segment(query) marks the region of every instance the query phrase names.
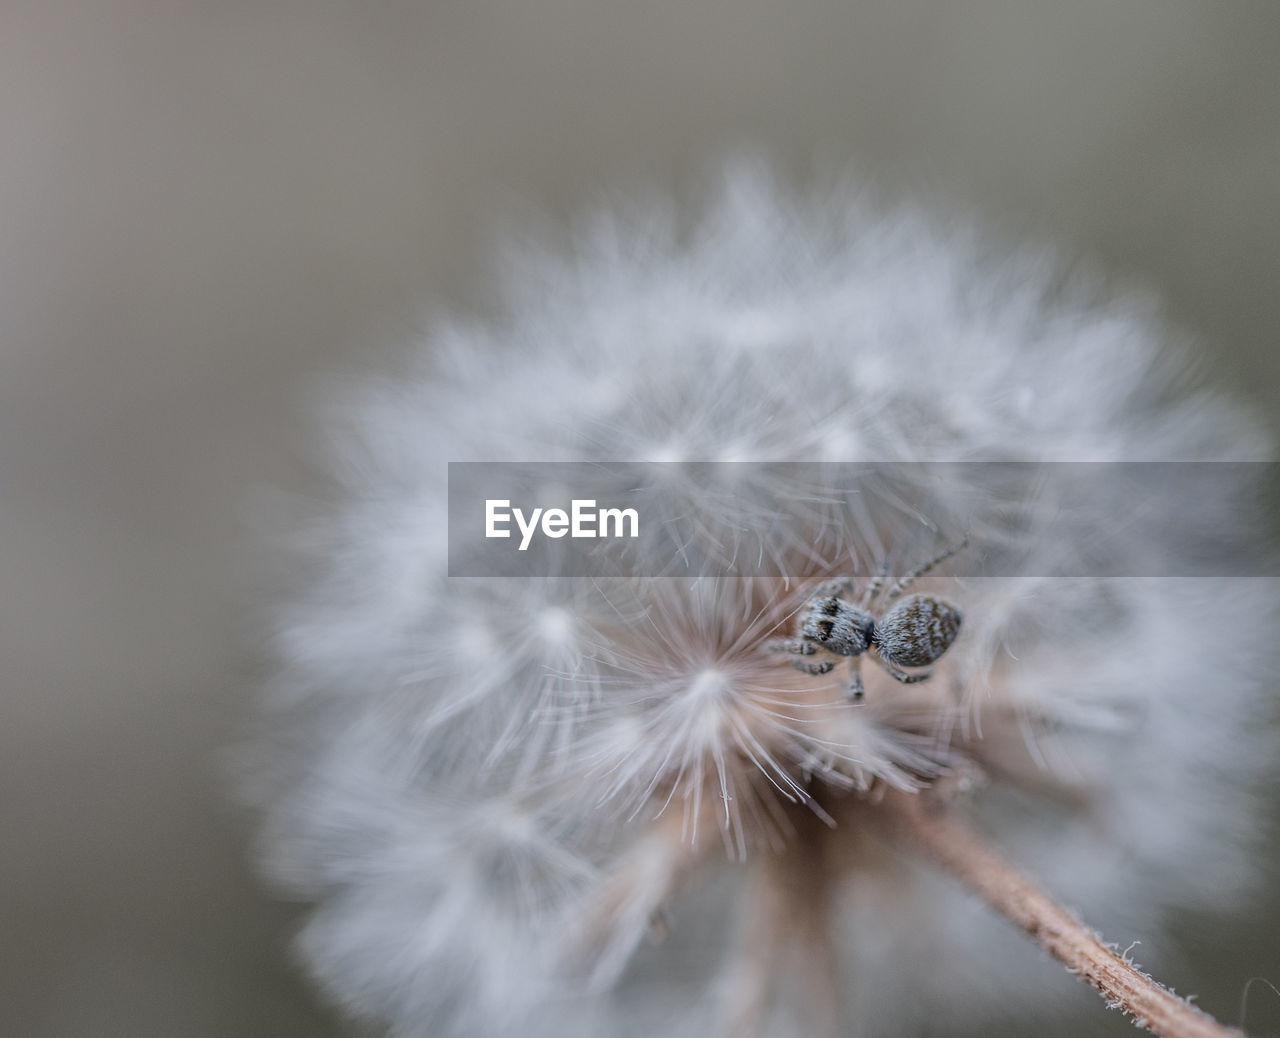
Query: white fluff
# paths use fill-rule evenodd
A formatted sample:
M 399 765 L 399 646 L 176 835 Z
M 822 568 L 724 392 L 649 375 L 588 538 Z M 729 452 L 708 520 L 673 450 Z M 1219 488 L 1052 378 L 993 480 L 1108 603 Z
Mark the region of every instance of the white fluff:
M 657 580 L 563 581 L 449 579 L 445 574 L 445 464 L 463 460 L 1018 460 L 1263 459 L 1268 447 L 1255 425 L 1219 397 L 1180 385 L 1181 362 L 1153 317 L 1131 299 L 1103 301 L 1061 278 L 1041 253 L 999 257 L 975 236 L 906 211 L 878 214 L 847 194 L 800 203 L 751 170 L 736 174 L 692 229 L 652 211 L 596 221 L 568 256 L 524 252 L 507 269 L 498 317 L 438 328 L 405 378 L 368 386 L 341 429 L 341 472 L 351 503 L 321 538 L 317 576 L 286 612 L 256 795 L 266 810 L 264 844 L 272 875 L 317 906 L 300 942 L 308 964 L 334 997 L 396 1036 L 706 1034 L 732 1020 L 754 861 L 787 848 L 806 798 L 814 775 L 838 798 L 886 783 L 913 790 L 942 777 L 977 781 L 966 806 L 1000 846 L 1114 939 L 1141 936 L 1148 961 L 1164 907 L 1222 905 L 1249 882 L 1255 784 L 1269 756 L 1256 727 L 1264 644 L 1274 628 L 1275 585 L 1264 580 L 1055 578 L 1106 529 L 1114 552 L 1159 560 L 1183 530 L 1241 524 L 1229 500 L 1188 500 L 1154 535 L 1104 508 L 1040 542 L 1038 502 L 1027 485 L 977 491 L 956 478 L 929 487 L 931 515 L 963 515 L 976 525 L 974 554 L 1007 546 L 1000 518 L 1012 507 L 1027 516 L 1036 577 L 965 580 L 964 559 L 920 583 L 961 605 L 966 625 L 934 679 L 909 689 L 866 667 L 867 702 L 849 707 L 833 679 L 801 675 L 757 647 L 802 600 L 803 588 L 773 580 Z M 1016 1011 L 1072 990 L 1068 980 L 948 883 L 848 834 L 834 921 L 841 957 L 837 997 L 860 1035 L 904 1035 L 918 1024 Z M 774 520 L 752 502 L 795 499 L 794 516 L 832 570 L 891 557 L 899 572 L 935 544 L 904 514 L 832 514 L 789 487 L 747 482 L 730 487 L 690 483 L 667 490 L 691 511 L 736 501 L 748 534 Z M 805 1034 L 804 1001 L 785 993 L 766 1022 L 777 1034 Z M 797 570 L 799 545 L 773 540 L 765 548 Z M 660 909 L 671 936 L 655 945 L 648 933 Z

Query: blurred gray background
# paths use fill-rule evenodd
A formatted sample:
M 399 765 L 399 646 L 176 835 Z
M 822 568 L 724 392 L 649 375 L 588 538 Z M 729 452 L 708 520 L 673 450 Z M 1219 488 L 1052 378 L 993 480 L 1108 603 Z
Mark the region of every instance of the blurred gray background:
M 686 192 L 719 156 L 745 148 L 769 156 L 796 182 L 852 160 L 876 182 L 964 204 L 1012 236 L 1055 241 L 1161 293 L 1173 318 L 1199 337 L 1221 380 L 1269 408 L 1280 398 L 1280 11 L 1276 2 L 905 0 L 846 2 L 515 0 L 470 3 L 4 2 L 0 8 L 0 936 L 0 1034 L 20 1036 L 332 1035 L 342 1026 L 295 973 L 287 948 L 297 911 L 262 894 L 248 868 L 244 823 L 226 804 L 217 752 L 243 720 L 262 668 L 255 608 L 274 555 L 257 530 L 274 487 L 307 487 L 307 401 L 318 376 L 379 365 L 433 307 L 482 300 L 486 257 L 506 212 L 537 212 L 550 222 L 631 188 Z M 1280 868 L 1266 899 L 1234 918 L 1184 918 L 1165 978 L 1236 1023 L 1246 980 L 1258 974 L 1280 985 Z M 1250 1030 L 1280 1034 L 1280 996 L 1255 983 L 1247 999 Z M 1132 1033 L 1124 1022 L 1092 1008 L 1063 1033 Z

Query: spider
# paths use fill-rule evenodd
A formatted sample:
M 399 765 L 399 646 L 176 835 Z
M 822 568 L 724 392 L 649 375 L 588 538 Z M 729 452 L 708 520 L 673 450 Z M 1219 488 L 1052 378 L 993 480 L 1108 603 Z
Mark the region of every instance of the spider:
M 817 586 L 803 607 L 799 624 L 800 638 L 772 639 L 764 645 L 765 650 L 790 654 L 792 666 L 805 673 L 819 675 L 832 671 L 844 656 L 852 659 L 847 697 L 855 702 L 864 696 L 861 668 L 863 654 L 874 649 L 874 657 L 886 674 L 905 685 L 926 680 L 932 672 L 931 668 L 908 674 L 902 667 L 926 667 L 941 657 L 956 639 L 963 618 L 956 607 L 940 599 L 918 594 L 898 599 L 915 580 L 967 546 L 968 538 L 898 579 L 883 598 L 884 611 L 877 616 L 871 612 L 888 575 L 888 562 L 884 563 L 855 606 L 851 601 L 853 586 L 852 578 L 840 577 Z

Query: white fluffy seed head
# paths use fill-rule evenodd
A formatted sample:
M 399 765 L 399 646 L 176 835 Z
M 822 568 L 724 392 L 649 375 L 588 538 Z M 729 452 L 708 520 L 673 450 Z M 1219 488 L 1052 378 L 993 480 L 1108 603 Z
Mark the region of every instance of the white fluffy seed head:
M 322 572 L 286 613 L 278 644 L 283 661 L 256 794 L 267 811 L 265 846 L 273 875 L 317 904 L 301 946 L 315 974 L 347 1006 L 398 1035 L 703 1033 L 737 1012 L 705 994 L 735 998 L 753 860 L 787 855 L 813 818 L 839 829 L 832 805 L 887 784 L 906 790 L 953 782 L 1011 854 L 1105 931 L 1151 933 L 1168 905 L 1218 905 L 1248 880 L 1254 785 L 1269 758 L 1257 723 L 1263 646 L 1275 620 L 1275 585 L 1261 580 L 1061 577 L 1092 551 L 1159 561 L 1186 529 L 1228 529 L 1242 522 L 1230 499 L 1190 499 L 1157 530 L 1123 523 L 1112 501 L 1038 538 L 1051 507 L 1027 481 L 974 488 L 952 472 L 915 489 L 930 517 L 966 516 L 976 557 L 1017 547 L 1034 576 L 965 580 L 965 553 L 912 589 L 953 600 L 965 615 L 961 634 L 928 682 L 902 687 L 867 665 L 865 702 L 848 704 L 840 675 L 803 675 L 761 645 L 788 633 L 813 579 L 890 559 L 899 574 L 938 548 L 915 514 L 871 493 L 865 509 L 830 506 L 822 490 L 761 467 L 718 482 L 682 477 L 677 461 L 1217 460 L 1265 458 L 1266 438 L 1236 407 L 1183 383 L 1157 321 L 1133 301 L 1092 298 L 1039 255 L 1000 258 L 975 237 L 906 212 L 875 213 L 856 201 L 796 202 L 756 171 L 734 175 L 697 225 L 677 233 L 662 215 L 598 221 L 571 255 L 522 255 L 507 272 L 503 315 L 430 336 L 410 376 L 362 393 L 344 430 L 343 476 L 351 502 L 324 539 Z M 662 560 L 632 559 L 636 571 L 604 580 L 447 578 L 446 462 L 472 460 L 663 461 L 654 474 L 673 516 L 735 511 L 743 540 L 801 579 L 652 579 Z M 899 1034 L 941 1008 L 949 1019 L 1015 1009 L 1018 993 L 1062 990 L 1052 973 L 945 883 L 897 864 L 845 826 L 831 917 L 840 956 L 837 998 L 869 1034 Z M 768 1018 L 784 1034 L 805 1026 L 783 1010 Z M 654 927 L 680 936 L 650 947 Z M 1205 617 L 1229 639 L 1204 638 Z

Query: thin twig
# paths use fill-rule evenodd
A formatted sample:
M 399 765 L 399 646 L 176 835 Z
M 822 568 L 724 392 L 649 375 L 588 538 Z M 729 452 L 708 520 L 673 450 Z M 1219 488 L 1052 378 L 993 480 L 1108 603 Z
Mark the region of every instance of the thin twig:
M 1024 930 L 1072 972 L 1081 976 L 1106 999 L 1109 1007 L 1121 1009 L 1139 1026 L 1165 1038 L 1240 1038 L 1243 1032 L 1228 1028 L 1136 968 L 1125 957 L 1103 944 L 1098 935 L 989 847 L 981 839 L 921 795 L 889 791 L 874 812 L 894 841 L 922 852 L 984 899 L 990 906 Z

